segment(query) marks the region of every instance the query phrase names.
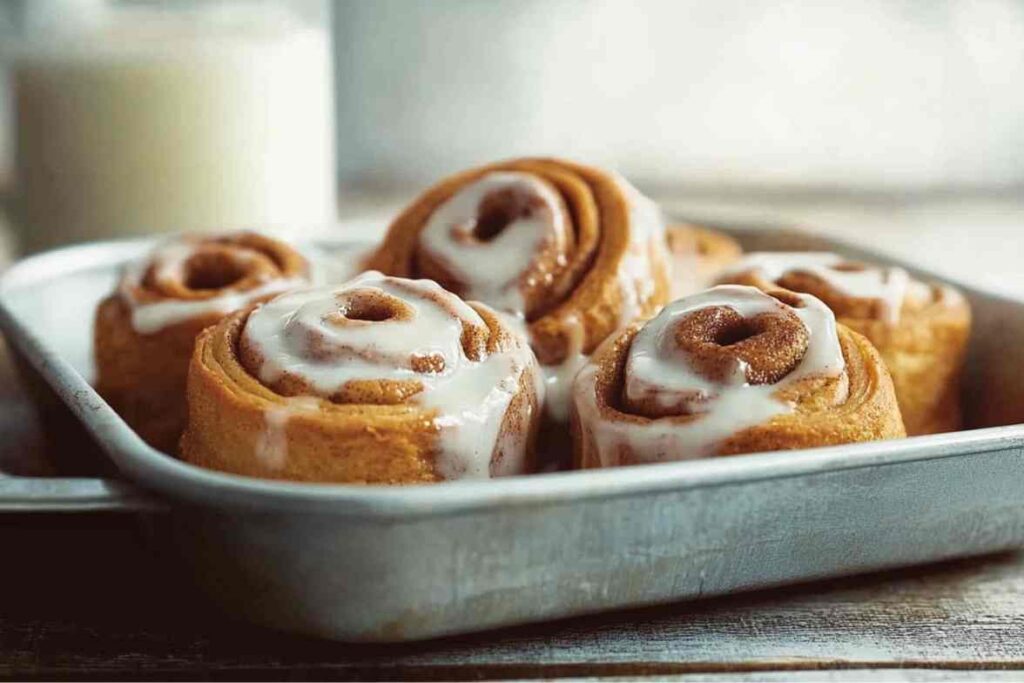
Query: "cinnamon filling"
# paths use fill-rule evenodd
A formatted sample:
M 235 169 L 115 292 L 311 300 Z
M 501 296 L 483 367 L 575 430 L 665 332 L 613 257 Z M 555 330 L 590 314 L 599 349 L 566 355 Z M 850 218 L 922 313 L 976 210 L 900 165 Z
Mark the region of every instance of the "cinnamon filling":
M 744 373 L 747 382 L 751 384 L 774 384 L 791 372 L 800 362 L 807 350 L 810 340 L 806 328 L 794 314 L 784 310 L 762 314 L 746 319 L 730 307 L 717 306 L 696 311 L 680 321 L 676 327 L 673 339 L 677 348 L 684 353 L 695 371 L 706 378 L 719 383 L 728 383 L 738 369 Z
M 774 284 L 785 289 L 810 294 L 820 299 L 833 310 L 842 315 L 860 318 L 872 318 L 880 316 L 883 302 L 876 298 L 864 298 L 850 295 L 838 290 L 834 285 L 816 274 L 800 271 L 791 271 L 776 279 Z M 841 263 L 829 268 L 838 272 L 849 273 L 863 272 L 866 268 L 862 265 L 850 263 Z
M 643 327 L 631 341 L 622 383 L 621 401 L 626 413 L 652 418 L 691 415 L 717 410 L 736 410 L 746 402 L 737 400 L 738 395 L 753 396 L 767 415 L 780 409 L 773 395 L 780 389 L 840 373 L 843 364 L 837 349 L 826 363 L 820 349 L 812 355 L 812 329 L 824 329 L 826 334 L 833 316 L 817 301 L 812 311 L 803 296 L 782 290 L 763 292 L 747 287 L 723 286 L 675 302 Z M 705 305 L 692 305 L 703 298 Z M 820 378 L 810 379 L 817 372 Z
M 409 320 L 415 314 L 408 304 L 397 298 L 378 290 L 368 289 L 357 289 L 341 293 L 337 298 L 338 310 L 327 317 L 326 322 L 337 325 L 380 322 L 392 320 L 397 321 Z
M 248 274 L 244 264 L 222 251 L 211 252 L 201 251 L 191 256 L 185 263 L 183 279 L 186 287 L 193 290 L 219 290 L 230 286 L 236 283 Z
M 576 275 L 572 262 L 577 243 L 572 214 L 558 188 L 546 179 L 521 172 L 500 171 L 487 174 L 464 186 L 435 208 L 420 234 L 413 269 L 418 276 L 431 279 L 465 299 L 481 301 L 495 308 L 530 320 L 561 302 L 573 286 Z
M 285 367 L 272 380 L 262 376 L 269 359 L 265 350 L 244 330 L 237 347 L 241 366 L 276 392 L 285 396 L 316 395 L 336 403 L 391 405 L 400 404 L 422 391 L 428 375 L 440 375 L 450 369 L 449 351 L 433 351 L 437 346 L 415 331 L 429 322 L 430 316 L 443 315 L 458 321 L 458 343 L 467 359 L 479 360 L 486 355 L 491 332 L 486 325 L 469 319 L 453 303 L 453 296 L 435 286 L 425 288 L 421 282 L 389 279 L 387 283 L 392 292 L 379 287 L 355 287 L 337 292 L 308 310 L 301 306 L 285 320 L 279 336 L 292 354 L 303 361 L 301 370 Z M 380 379 L 353 377 L 328 391 L 318 386 L 315 377 L 322 372 L 344 372 L 347 366 L 357 375 L 368 367 L 380 368 Z M 424 381 L 386 376 L 404 369 L 425 377 Z M 423 351 L 413 351 L 419 343 L 426 344 Z
M 534 193 L 512 186 L 494 191 L 485 196 L 480 205 L 479 213 L 471 235 L 480 242 L 488 242 L 494 239 L 515 221 L 529 218 L 543 211 L 545 207 L 544 200 Z
M 137 290 L 132 297 L 144 302 L 148 299 L 206 300 L 215 298 L 223 293 L 251 291 L 272 281 L 304 274 L 306 262 L 297 254 L 293 254 L 294 263 L 282 267 L 280 252 L 284 246 L 257 235 L 243 233 L 236 237 L 172 244 L 154 255 Z

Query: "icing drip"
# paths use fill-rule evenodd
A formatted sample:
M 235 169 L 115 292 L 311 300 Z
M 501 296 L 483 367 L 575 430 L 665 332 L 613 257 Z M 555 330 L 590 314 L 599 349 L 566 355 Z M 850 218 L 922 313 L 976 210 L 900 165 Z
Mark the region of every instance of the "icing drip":
M 244 355 L 249 350 L 259 361 L 254 373 L 267 386 L 300 386 L 301 392 L 341 402 L 360 402 L 360 382 L 387 382 L 413 388 L 389 403 L 412 402 L 435 410 L 434 423 L 439 431 L 437 471 L 445 479 L 488 478 L 493 458 L 496 474 L 521 471 L 526 448 L 525 429 L 501 430 L 513 398 L 519 393 L 524 373 L 537 374 L 536 362 L 527 345 L 514 345 L 510 350 L 488 354 L 485 347 L 488 328 L 476 310 L 432 281 L 392 278 L 370 271 L 342 285 L 299 290 L 284 294 L 258 308 L 248 318 L 240 342 Z M 531 407 L 525 401 L 524 414 L 513 417 L 514 426 L 529 424 Z
M 753 287 L 722 285 L 672 303 L 633 337 L 624 369 L 625 399 L 630 400 L 646 399 L 655 406 L 680 412 L 656 418 L 631 420 L 603 419 L 595 396 L 599 367 L 591 362 L 581 370 L 574 385 L 574 402 L 583 422 L 591 428 L 603 466 L 617 466 L 624 445 L 651 462 L 710 456 L 725 439 L 736 433 L 793 410 L 793 405 L 779 398 L 780 392 L 795 382 L 812 377 L 843 377 L 845 366 L 832 312 L 820 300 L 808 295 L 795 295 L 803 305 L 794 308 Z M 694 313 L 714 307 L 728 308 L 747 321 L 763 316 L 794 316 L 806 333 L 806 347 L 794 366 L 778 381 L 757 383 L 751 380 L 753 368 L 740 359 L 717 375 L 698 365 L 695 358 L 680 349 L 675 339 L 679 325 Z
M 284 467 L 287 461 L 288 446 L 286 430 L 287 424 L 291 417 L 298 412 L 314 410 L 319 406 L 318 400 L 310 397 L 297 397 L 289 399 L 284 405 L 272 407 L 265 412 L 265 428 L 256 445 L 255 455 L 269 467 L 276 470 Z
M 545 409 L 551 418 L 559 422 L 568 422 L 572 385 L 575 376 L 586 363 L 589 358 L 583 352 L 585 340 L 585 333 L 582 325 L 577 316 L 573 316 L 563 321 L 567 329 L 569 342 L 565 360 L 561 364 L 541 366 L 546 386 L 545 395 Z
M 874 299 L 880 302 L 883 320 L 890 324 L 898 323 L 905 296 L 918 290 L 912 290 L 913 281 L 904 269 L 895 267 L 870 266 L 850 261 L 830 252 L 760 252 L 750 254 L 724 271 L 722 277 L 727 278 L 744 273 L 752 273 L 761 278 L 777 284 L 779 280 L 792 273 L 803 273 L 816 277 L 842 295 L 863 299 Z
M 490 173 L 461 189 L 435 210 L 420 235 L 421 244 L 463 285 L 460 292 L 464 299 L 481 301 L 508 313 L 524 316 L 527 308 L 524 289 L 538 286 L 535 278 L 544 276 L 530 271 L 539 251 L 549 248 L 563 255 L 570 243 L 572 232 L 567 212 L 557 191 L 535 176 L 520 172 L 503 171 Z M 503 222 L 490 229 L 485 223 L 483 208 L 487 199 L 506 193 L 530 204 L 517 207 L 516 215 L 504 216 Z
M 286 277 L 272 270 L 274 266 L 266 254 L 241 244 L 215 245 L 197 240 L 183 240 L 159 245 L 152 253 L 128 264 L 125 269 L 119 289 L 120 296 L 130 308 L 132 328 L 139 334 L 153 334 L 165 328 L 197 317 L 211 314 L 226 315 L 255 301 L 307 283 L 307 276 Z M 187 287 L 190 260 L 208 250 L 223 250 L 230 249 L 230 258 L 233 264 L 242 271 L 252 269 L 256 274 L 248 277 L 240 276 L 236 282 L 226 284 L 204 296 L 193 298 L 166 298 L 149 301 L 144 300 L 136 293 L 145 290 L 148 276 L 158 288 Z
M 623 295 L 619 318 L 619 327 L 627 325 L 639 316 L 643 308 L 642 303 L 652 297 L 655 285 L 650 275 L 649 256 L 651 250 L 664 249 L 665 222 L 660 207 L 641 193 L 623 177 L 617 175 L 616 179 L 629 202 L 630 220 L 630 244 L 620 264 L 617 275 Z M 585 331 L 579 317 L 573 316 L 562 321 L 567 328 L 569 343 L 565 359 L 560 364 L 542 366 L 547 386 L 545 407 L 551 417 L 557 421 L 564 422 L 568 420 L 574 379 L 590 358 L 584 353 Z

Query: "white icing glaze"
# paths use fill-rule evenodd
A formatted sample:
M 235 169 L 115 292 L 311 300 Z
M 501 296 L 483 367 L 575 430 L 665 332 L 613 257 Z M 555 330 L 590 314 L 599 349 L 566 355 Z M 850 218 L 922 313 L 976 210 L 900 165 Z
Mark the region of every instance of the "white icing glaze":
M 488 174 L 463 188 L 435 210 L 420 236 L 423 245 L 466 285 L 466 299 L 482 301 L 501 310 L 509 318 L 508 323 L 530 338 L 525 321 L 521 277 L 533 259 L 536 251 L 545 239 L 558 239 L 568 228 L 569 219 L 557 194 L 548 185 L 529 173 L 500 171 Z M 650 250 L 664 249 L 665 222 L 660 208 L 621 176 L 613 174 L 629 205 L 629 244 L 616 274 L 624 295 L 619 325 L 631 323 L 641 312 L 643 303 L 652 297 L 655 284 L 650 275 Z M 514 221 L 490 242 L 452 238 L 452 230 L 471 233 L 476 222 L 481 201 L 491 193 L 508 188 L 517 188 L 541 198 L 545 210 L 530 218 Z M 570 347 L 563 363 L 542 367 L 547 391 L 545 408 L 554 419 L 565 422 L 568 418 L 572 381 L 587 359 L 583 353 L 584 331 L 578 319 L 569 319 L 564 323 L 570 326 Z
M 571 231 L 564 206 L 558 193 L 536 176 L 524 172 L 498 171 L 487 174 L 462 188 L 434 211 L 420 235 L 421 244 L 466 286 L 463 292 L 465 299 L 481 301 L 508 313 L 522 314 L 524 307 L 521 279 L 541 245 L 554 241 L 560 250 L 564 250 L 566 237 Z M 511 189 L 522 192 L 540 199 L 543 205 L 532 212 L 530 216 L 513 220 L 493 238 L 485 241 L 473 237 L 482 201 L 492 193 Z
M 966 298 L 962 292 L 952 286 L 943 284 L 939 288 L 939 294 L 938 298 L 944 305 L 951 306 L 963 306 L 968 303 Z M 930 286 L 929 293 L 933 296 Z
M 727 277 L 750 271 L 769 281 L 775 282 L 790 273 L 804 273 L 817 277 L 842 294 L 857 298 L 876 299 L 881 303 L 883 319 L 890 324 L 898 323 L 904 299 L 910 291 L 912 280 L 903 268 L 865 265 L 861 270 L 841 270 L 834 267 L 850 261 L 836 254 L 828 252 L 756 252 L 748 255 L 735 264 L 725 270 L 722 277 Z
M 562 363 L 555 365 L 545 365 L 541 366 L 546 386 L 545 395 L 545 409 L 551 418 L 559 422 L 568 422 L 572 385 L 576 375 L 589 359 L 583 352 L 585 340 L 585 332 L 578 317 L 574 316 L 565 319 L 563 323 L 568 330 L 568 345 L 566 358 Z
M 157 247 L 153 252 L 127 265 L 119 289 L 120 295 L 130 308 L 132 328 L 139 334 L 152 334 L 172 325 L 186 321 L 194 317 L 210 314 L 225 315 L 239 309 L 260 298 L 275 294 L 308 283 L 305 278 L 277 278 L 267 277 L 265 282 L 254 288 L 242 290 L 226 285 L 217 296 L 203 299 L 185 300 L 168 299 L 154 302 L 139 302 L 132 293 L 134 289 L 141 287 L 147 272 L 152 266 L 155 280 L 182 280 L 187 260 L 194 254 L 198 242 L 187 241 L 167 242 Z M 258 252 L 240 245 L 234 245 L 234 258 L 241 262 L 256 260 Z
M 565 235 L 571 232 L 570 219 L 557 192 L 539 178 L 529 173 L 513 171 L 495 171 L 462 188 L 434 211 L 420 235 L 421 244 L 445 265 L 465 285 L 464 298 L 484 302 L 507 313 L 523 316 L 524 306 L 521 279 L 541 245 L 553 239 L 559 248 L 565 247 Z M 612 173 L 629 203 L 629 246 L 616 275 L 622 286 L 624 301 L 621 318 L 624 324 L 633 320 L 640 311 L 642 302 L 650 298 L 655 285 L 649 274 L 649 255 L 651 250 L 665 250 L 664 239 L 665 222 L 660 207 L 641 193 L 623 177 Z M 520 190 L 540 199 L 543 207 L 528 218 L 514 220 L 490 241 L 480 241 L 469 237 L 477 223 L 481 203 L 489 194 L 510 188 Z
M 329 397 L 353 380 L 416 380 L 424 389 L 408 400 L 436 410 L 435 424 L 440 428 L 440 445 L 437 465 L 439 474 L 448 479 L 489 478 L 491 457 L 497 446 L 502 449 L 496 474 L 521 472 L 526 454 L 525 435 L 505 435 L 499 440 L 500 428 L 525 371 L 538 375 L 534 355 L 525 344 L 504 353 L 489 354 L 478 362 L 468 358 L 461 342 L 463 323 L 484 326 L 485 322 L 473 308 L 432 281 L 391 278 L 369 271 L 342 285 L 298 290 L 280 296 L 257 309 L 250 315 L 242 334 L 244 342 L 258 351 L 263 361 L 257 373 L 262 382 L 272 383 L 286 374 L 303 379 L 320 396 Z M 407 319 L 337 321 L 340 299 L 362 291 L 396 299 L 412 313 Z M 417 356 L 443 358 L 444 370 L 434 373 L 415 372 L 412 359 Z M 331 352 L 327 358 L 309 354 L 310 339 L 315 338 L 319 349 Z M 529 412 L 525 412 L 521 424 L 530 423 Z M 543 387 L 538 385 L 538 402 L 542 399 Z
M 651 276 L 649 259 L 651 251 L 662 250 L 667 261 L 664 233 L 665 221 L 660 207 L 641 193 L 622 176 L 614 174 L 629 203 L 629 245 L 620 263 L 617 275 L 623 295 L 619 321 L 620 328 L 632 322 L 641 314 L 643 303 L 653 296 L 655 284 Z M 558 365 L 542 366 L 547 383 L 546 410 L 555 421 L 565 422 L 569 418 L 573 381 L 590 358 L 583 353 L 586 333 L 578 316 L 563 321 L 569 330 L 569 343 L 565 359 Z
M 303 411 L 315 410 L 319 404 L 317 399 L 310 397 L 296 397 L 287 399 L 284 404 L 275 406 L 266 410 L 264 415 L 265 427 L 256 444 L 255 456 L 273 470 L 281 470 L 287 462 L 288 445 L 286 430 L 287 423 L 294 414 Z
M 935 294 L 931 286 L 925 283 L 912 279 L 908 285 L 907 296 L 909 300 L 913 301 L 919 305 L 923 305 L 929 303 L 935 298 Z
M 967 305 L 967 301 L 963 293 L 954 287 L 946 284 L 938 284 L 932 285 L 912 279 L 908 288 L 907 299 L 919 306 L 926 306 L 932 304 L 938 304 L 945 307 L 954 308 Z
M 722 285 L 672 303 L 641 329 L 633 339 L 627 358 L 625 373 L 626 391 L 640 392 L 645 383 L 658 385 L 671 394 L 674 404 L 683 396 L 690 413 L 686 418 L 668 417 L 636 421 L 610 420 L 602 417 L 596 397 L 597 366 L 590 362 L 578 374 L 573 391 L 575 408 L 595 439 L 595 445 L 603 466 L 618 466 L 622 445 L 630 445 L 634 453 L 649 463 L 702 457 L 713 454 L 719 444 L 733 434 L 793 410 L 793 406 L 776 398 L 778 392 L 789 384 L 811 376 L 839 377 L 846 367 L 837 335 L 834 315 L 821 301 L 809 295 L 797 295 L 805 304 L 799 308 L 791 307 L 752 287 Z M 796 368 L 776 384 L 752 385 L 746 381 L 746 368 L 739 362 L 729 382 L 714 382 L 695 371 L 684 354 L 671 343 L 676 323 L 694 311 L 713 306 L 725 306 L 733 309 L 746 318 L 769 312 L 786 310 L 795 314 L 809 333 L 809 347 Z

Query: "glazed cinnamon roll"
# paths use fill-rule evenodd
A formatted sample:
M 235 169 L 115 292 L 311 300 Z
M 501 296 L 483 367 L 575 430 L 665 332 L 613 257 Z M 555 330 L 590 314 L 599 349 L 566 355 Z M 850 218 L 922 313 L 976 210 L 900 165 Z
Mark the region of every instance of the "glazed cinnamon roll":
M 766 293 L 752 287 L 720 286 L 670 304 L 652 320 L 631 325 L 604 344 L 575 378 L 573 424 L 577 464 L 584 469 L 786 449 L 793 449 L 901 437 L 905 434 L 890 378 L 876 350 L 864 337 L 836 323 L 832 312 L 813 296 L 778 290 Z
M 317 482 L 399 484 L 520 474 L 531 470 L 543 385 L 535 359 L 525 341 L 486 305 L 465 302 L 432 281 L 388 277 L 371 271 L 343 285 L 298 290 L 228 317 L 199 336 L 190 367 L 188 385 L 188 425 L 181 444 L 182 458 L 197 465 L 247 476 Z
M 185 424 L 185 382 L 189 360 L 198 333 L 228 313 L 307 282 L 310 270 L 305 258 L 287 244 L 249 231 L 210 237 L 185 237 L 163 244 L 125 269 L 116 291 L 101 302 L 96 314 L 94 330 L 94 351 L 97 370 L 96 389 L 141 437 L 157 449 L 173 453 Z
M 659 209 L 621 177 L 602 170 L 555 159 L 518 159 L 469 170 L 438 182 L 407 207 L 392 224 L 383 242 L 368 266 L 392 275 L 432 279 L 466 299 L 481 301 L 521 321 L 549 380 L 549 410 L 563 421 L 567 417 L 568 387 L 583 358 L 617 328 L 635 318 L 653 315 L 668 299 L 669 283 L 663 221 Z
M 918 282 L 902 269 L 865 264 L 826 252 L 764 252 L 750 255 L 727 270 L 720 281 L 751 285 L 764 289 L 780 287 L 817 296 L 831 308 L 840 322 L 867 337 L 879 350 L 891 373 L 908 434 L 917 435 L 957 430 L 962 427 L 960 396 L 961 375 L 971 324 L 970 308 L 965 298 L 951 286 Z
M 673 300 L 696 293 L 712 285 L 726 268 L 737 261 L 742 256 L 742 248 L 736 240 L 724 233 L 695 225 L 685 224 L 677 224 L 666 227 L 666 240 L 671 266 L 671 296 Z

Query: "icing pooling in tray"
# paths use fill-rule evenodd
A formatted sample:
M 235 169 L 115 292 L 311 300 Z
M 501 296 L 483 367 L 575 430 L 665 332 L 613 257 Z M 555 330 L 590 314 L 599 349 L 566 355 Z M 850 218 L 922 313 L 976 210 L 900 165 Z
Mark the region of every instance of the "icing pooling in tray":
M 751 272 L 764 279 L 775 283 L 789 273 L 805 273 L 816 277 L 843 295 L 858 298 L 879 300 L 883 319 L 890 324 L 897 324 L 904 300 L 908 293 L 920 292 L 918 285 L 903 268 L 875 266 L 856 263 L 857 269 L 836 268 L 852 262 L 832 252 L 756 252 L 748 255 L 724 271 L 723 278 Z
M 220 288 L 214 296 L 192 299 L 166 299 L 155 301 L 140 301 L 133 292 L 142 287 L 148 273 L 152 272 L 152 276 L 156 284 L 185 281 L 188 261 L 203 248 L 203 242 L 185 240 L 165 243 L 149 254 L 128 264 L 125 269 L 119 289 L 121 298 L 130 307 L 132 328 L 139 334 L 153 334 L 173 325 L 201 316 L 212 314 L 225 315 L 244 307 L 254 301 L 308 283 L 307 277 L 283 277 L 265 273 L 258 277 L 255 286 L 238 287 L 230 285 Z M 233 243 L 229 245 L 234 262 L 244 267 L 269 260 L 267 256 L 255 249 Z
M 596 397 L 598 366 L 591 363 L 581 370 L 574 385 L 574 402 L 584 422 L 589 425 L 604 467 L 617 465 L 623 445 L 637 446 L 633 452 L 644 453 L 653 462 L 702 457 L 713 454 L 720 443 L 734 434 L 793 410 L 793 406 L 776 398 L 778 392 L 797 381 L 812 377 L 841 377 L 845 371 L 845 363 L 838 339 L 834 315 L 820 300 L 808 295 L 796 295 L 804 305 L 792 307 L 751 286 L 723 285 L 672 303 L 640 330 L 633 339 L 627 357 L 624 378 L 626 392 L 642 392 L 645 386 L 659 386 L 677 403 L 681 397 L 689 397 L 687 415 L 649 419 L 603 419 Z M 793 313 L 808 333 L 808 346 L 798 364 L 780 380 L 771 384 L 752 384 L 747 381 L 745 364 L 738 360 L 731 374 L 722 381 L 709 378 L 697 370 L 683 351 L 673 346 L 672 339 L 678 323 L 695 312 L 708 307 L 728 307 L 746 319 L 765 314 Z
M 495 474 L 517 471 L 526 453 L 525 433 L 502 433 L 501 427 L 514 396 L 519 392 L 523 373 L 532 373 L 534 383 L 539 375 L 531 350 L 524 345 L 514 345 L 509 351 L 487 354 L 482 339 L 470 358 L 463 345 L 464 326 L 486 331 L 486 323 L 473 308 L 432 281 L 392 278 L 370 271 L 340 286 L 305 289 L 284 294 L 258 308 L 248 318 L 240 341 L 255 350 L 260 359 L 257 375 L 264 384 L 273 384 L 287 376 L 301 380 L 315 395 L 329 399 L 355 380 L 417 381 L 423 388 L 406 400 L 436 410 L 434 421 L 439 429 L 438 473 L 446 479 L 487 478 L 496 444 L 503 450 Z M 355 300 L 383 301 L 401 314 L 382 319 L 345 316 L 345 307 Z M 281 425 L 280 418 L 268 414 L 268 424 Z M 427 358 L 432 371 L 425 371 L 419 363 Z M 519 424 L 527 424 L 529 415 L 522 415 Z M 539 401 L 544 387 L 537 384 Z

